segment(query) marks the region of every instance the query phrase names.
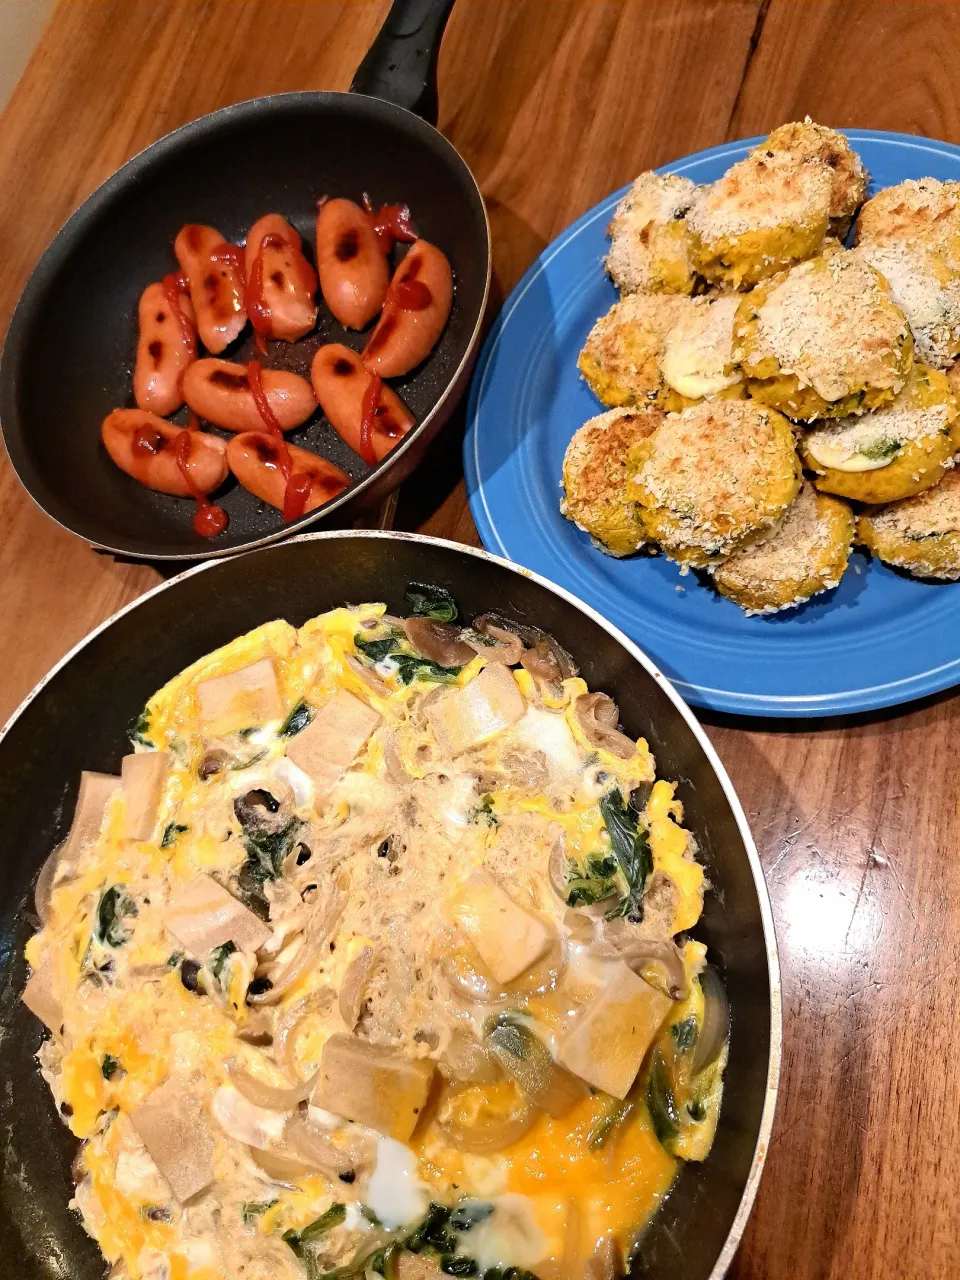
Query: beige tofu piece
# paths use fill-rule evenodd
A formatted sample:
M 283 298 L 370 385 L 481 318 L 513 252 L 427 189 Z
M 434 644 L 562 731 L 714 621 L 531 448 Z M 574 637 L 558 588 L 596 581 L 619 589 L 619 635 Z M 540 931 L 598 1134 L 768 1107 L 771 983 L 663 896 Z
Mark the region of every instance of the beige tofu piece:
M 25 986 L 21 998 L 26 1007 L 55 1035 L 59 1037 L 63 1026 L 63 1008 L 54 991 L 54 978 L 52 961 L 48 960 L 32 973 Z
M 434 1079 L 435 1065 L 432 1061 L 407 1057 L 401 1050 L 371 1044 L 347 1033 L 335 1033 L 326 1042 L 322 1051 L 320 1079 L 312 1096 L 312 1103 L 346 1119 L 364 1125 L 401 1142 L 409 1141 L 423 1111 Z
M 527 703 L 509 669 L 504 665 L 492 664 L 483 669 L 474 679 L 461 688 L 452 689 L 431 703 L 426 710 L 426 717 L 442 750 L 449 756 L 456 756 L 479 744 L 488 741 L 520 719 L 527 709 Z
M 212 950 L 231 940 L 240 951 L 257 951 L 271 937 L 271 929 L 254 913 L 234 897 L 207 873 L 201 873 L 195 877 L 185 889 L 172 900 L 163 914 L 164 926 L 185 950 L 196 956 L 206 956 Z
M 114 792 L 121 784 L 121 777 L 90 771 L 82 771 L 76 805 L 70 830 L 61 850 L 59 861 L 77 861 L 99 836 L 107 803 Z
M 197 1084 L 173 1076 L 152 1092 L 141 1105 L 130 1114 L 132 1125 L 178 1201 L 182 1204 L 214 1182 L 214 1144 L 208 1123 L 205 1096 Z
M 144 841 L 150 839 L 154 834 L 162 791 L 173 763 L 172 753 L 164 751 L 129 754 L 121 761 L 121 780 L 125 811 L 124 820 L 124 836 L 129 839 Z
M 318 798 L 328 793 L 357 758 L 382 719 L 380 714 L 359 698 L 340 688 L 329 702 L 321 708 L 307 727 L 291 739 L 286 749 L 287 757 L 312 778 Z
M 284 716 L 284 706 L 280 695 L 273 659 L 266 657 L 236 671 L 199 682 L 196 687 L 203 730 L 209 736 L 218 736 L 261 725 Z
M 528 969 L 547 952 L 555 938 L 548 926 L 540 917 L 515 902 L 488 871 L 479 869 L 472 873 L 454 902 L 453 912 L 455 920 L 469 938 L 484 964 L 496 982 L 502 984 L 510 982 Z
M 671 1009 L 673 1002 L 633 972 L 625 963 L 621 963 L 612 978 L 580 1015 L 571 1030 L 559 1046 L 557 1061 L 589 1084 L 620 1099 L 625 1098 L 660 1027 Z

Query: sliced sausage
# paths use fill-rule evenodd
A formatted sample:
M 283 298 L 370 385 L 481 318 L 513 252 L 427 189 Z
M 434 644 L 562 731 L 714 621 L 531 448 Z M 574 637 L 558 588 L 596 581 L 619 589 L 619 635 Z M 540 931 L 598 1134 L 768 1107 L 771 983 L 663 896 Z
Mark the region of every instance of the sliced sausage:
M 257 497 L 282 511 L 288 482 L 282 468 L 277 441 L 264 433 L 251 432 L 238 435 L 227 444 L 227 463 L 241 485 Z M 310 475 L 312 483 L 301 509 L 305 512 L 313 510 L 335 497 L 350 484 L 350 477 L 324 458 L 305 449 L 286 444 L 295 472 Z
M 179 497 L 194 497 L 190 482 L 200 493 L 207 494 L 216 489 L 228 475 L 226 442 L 210 434 L 195 430 L 189 432 L 191 443 L 187 463 L 189 479 L 184 475 L 176 455 L 175 442 L 187 429 L 172 425 L 152 413 L 137 409 L 117 409 L 107 416 L 101 427 L 101 439 L 111 459 L 123 471 L 150 489 Z
M 183 403 L 180 379 L 182 372 L 196 357 L 196 333 L 194 312 L 188 294 L 175 275 L 147 287 L 141 296 L 138 309 L 139 337 L 133 381 L 134 395 L 139 408 L 164 416 L 174 413 Z
M 214 228 L 200 224 L 187 224 L 177 235 L 174 248 L 180 266 L 188 281 L 200 339 L 210 353 L 217 355 L 239 336 L 246 323 L 246 313 L 241 251 L 225 240 L 221 233 Z
M 247 366 L 219 359 L 207 358 L 195 361 L 186 371 L 182 381 L 184 398 L 190 409 L 199 417 L 221 428 L 236 432 L 269 430 L 269 425 L 263 421 L 250 386 Z M 261 377 L 267 400 L 282 430 L 288 431 L 302 424 L 316 410 L 316 400 L 309 383 L 299 375 L 289 372 L 263 369 Z
M 363 354 L 363 363 L 369 371 L 383 377 L 393 377 L 407 373 L 426 358 L 440 337 L 451 311 L 453 294 L 452 270 L 446 257 L 438 248 L 423 240 L 417 240 L 397 269 L 391 282 L 382 314 L 368 341 Z
M 394 391 L 387 385 L 382 385 L 374 413 L 368 448 L 362 437 L 364 399 L 374 378 L 363 366 L 360 356 L 342 344 L 330 344 L 320 348 L 314 357 L 311 368 L 311 381 L 320 406 L 334 428 L 349 446 L 369 463 L 381 460 L 414 425 L 414 416 Z
M 325 302 L 335 318 L 347 327 L 358 330 L 364 328 L 382 309 L 390 280 L 388 260 L 369 214 L 353 201 L 338 198 L 324 201 L 319 207 L 316 225 L 316 257 L 320 286 Z
M 293 342 L 309 333 L 315 326 L 318 314 L 315 299 L 318 279 L 303 253 L 301 236 L 280 214 L 268 214 L 258 220 L 248 234 L 244 254 L 247 308 L 251 323 L 259 336 Z

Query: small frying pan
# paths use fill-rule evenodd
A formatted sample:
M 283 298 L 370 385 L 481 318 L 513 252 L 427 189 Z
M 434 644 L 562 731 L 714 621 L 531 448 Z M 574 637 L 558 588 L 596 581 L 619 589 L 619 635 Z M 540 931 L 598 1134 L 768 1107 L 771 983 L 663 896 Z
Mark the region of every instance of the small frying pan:
M 357 72 L 350 93 L 308 92 L 269 96 L 224 108 L 178 129 L 133 158 L 93 193 L 58 233 L 32 273 L 14 314 L 0 364 L 0 421 L 7 450 L 19 478 L 39 506 L 62 526 L 99 547 L 129 556 L 155 560 L 206 559 L 276 541 L 336 512 L 339 521 L 384 497 L 412 472 L 465 389 L 477 348 L 489 286 L 491 257 L 489 225 L 477 183 L 457 152 L 436 129 L 436 59 L 452 0 L 395 0 L 387 21 Z M 216 499 L 230 515 L 228 531 L 212 540 L 193 533 L 191 503 L 146 489 L 115 468 L 99 441 L 99 423 L 115 407 L 131 406 L 138 298 L 145 286 L 176 267 L 171 244 L 183 223 L 206 222 L 241 243 L 254 220 L 270 211 L 288 217 L 312 252 L 317 201 L 325 194 L 360 200 L 365 191 L 375 203 L 408 202 L 418 233 L 444 250 L 454 269 L 455 295 L 451 317 L 437 347 L 421 366 L 393 384 L 416 417 L 417 426 L 376 466 L 370 467 L 349 449 L 319 412 L 290 438 L 324 456 L 346 471 L 354 482 L 341 496 L 287 526 L 279 513 L 233 483 Z M 308 375 L 316 347 L 334 340 L 361 349 L 368 335 L 346 331 L 320 302 L 319 327 L 298 344 L 272 343 L 265 365 Z M 243 363 L 256 354 L 250 325 L 223 356 Z

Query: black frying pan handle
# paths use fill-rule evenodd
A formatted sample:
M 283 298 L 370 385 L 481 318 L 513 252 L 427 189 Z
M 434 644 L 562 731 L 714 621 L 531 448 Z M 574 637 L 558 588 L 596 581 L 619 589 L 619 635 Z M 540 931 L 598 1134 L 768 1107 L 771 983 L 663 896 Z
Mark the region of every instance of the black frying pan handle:
M 454 0 L 394 0 L 387 19 L 360 65 L 350 86 L 351 91 L 383 99 L 410 110 L 435 125 L 438 117 L 437 66 L 440 43 Z

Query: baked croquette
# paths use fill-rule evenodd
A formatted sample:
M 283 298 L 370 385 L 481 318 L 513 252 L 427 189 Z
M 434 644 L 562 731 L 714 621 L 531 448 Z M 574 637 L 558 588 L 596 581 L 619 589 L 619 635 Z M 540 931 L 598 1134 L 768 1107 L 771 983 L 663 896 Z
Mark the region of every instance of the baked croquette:
M 880 191 L 864 204 L 857 221 L 856 236 L 857 242 L 924 244 L 942 253 L 951 271 L 960 270 L 960 183 L 955 181 L 941 182 L 933 177 L 907 181 Z
M 691 402 L 724 394 L 737 394 L 742 385 L 742 375 L 734 355 L 733 329 L 739 300 L 735 294 L 713 299 L 695 299 L 667 335 L 660 364 L 663 379 L 678 395 Z
M 646 539 L 635 503 L 626 497 L 629 450 L 648 439 L 662 422 L 664 415 L 660 410 L 646 408 L 638 410 L 615 409 L 592 418 L 576 432 L 566 449 L 563 464 L 563 497 L 560 505 L 562 514 L 591 536 L 596 546 L 614 556 L 626 556 L 639 549 Z
M 815 473 L 818 489 L 866 503 L 881 504 L 908 498 L 936 484 L 951 465 L 960 441 L 960 408 L 944 372 L 915 364 L 905 385 L 891 405 L 872 413 L 819 424 L 806 433 L 802 446 L 805 465 Z
M 631 451 L 630 464 L 637 469 L 627 485 L 627 496 L 641 503 L 641 516 L 647 536 L 678 562 L 702 568 L 748 544 L 776 523 L 800 490 L 801 474 L 790 424 L 779 414 L 747 400 L 703 401 L 679 414 L 669 414 L 650 438 Z
M 796 162 L 791 156 L 759 151 L 732 166 L 719 180 L 700 193 L 686 221 L 693 236 L 693 260 L 696 268 L 709 282 L 720 282 L 735 289 L 746 288 L 818 253 L 827 232 L 832 195 L 831 171 L 818 162 Z
M 714 580 L 720 592 L 749 613 L 772 613 L 799 605 L 814 596 L 837 586 L 847 566 L 854 529 L 854 515 L 846 503 L 818 492 L 806 483 L 774 532 L 730 557 L 712 569 Z
M 948 266 L 941 253 L 921 243 L 891 242 L 883 244 L 867 240 L 852 252 L 861 256 L 883 276 L 890 288 L 892 298 L 904 313 L 913 336 L 917 359 L 935 368 L 945 369 L 960 353 L 960 279 Z
M 618 205 L 607 230 L 612 245 L 605 261 L 607 271 L 622 294 L 637 292 L 689 295 L 693 291 L 696 279 L 691 253 L 692 242 L 685 218 L 698 189 L 689 179 L 674 175 L 659 175 L 649 171 L 639 175 Z
M 844 135 L 828 127 L 819 125 L 806 116 L 804 121 L 785 124 L 774 130 L 753 154 L 773 153 L 789 157 L 798 163 L 813 161 L 821 163 L 830 171 L 831 193 L 829 212 L 829 228 L 831 233 L 842 239 L 849 229 L 853 217 L 865 198 L 869 176 L 860 157 L 852 148 Z
M 694 307 L 693 300 L 679 296 L 644 294 L 629 294 L 596 322 L 579 357 L 579 368 L 593 391 L 604 405 L 615 407 L 637 407 L 657 403 L 665 409 L 683 408 L 683 400 L 663 382 L 661 360 L 667 335 L 688 308 Z
M 794 419 L 804 421 L 863 412 L 890 402 L 901 388 L 913 361 L 913 345 L 906 319 L 892 297 L 887 281 L 863 258 L 838 247 L 759 286 L 740 303 L 734 335 L 751 396 Z
M 960 578 L 960 471 L 953 469 L 947 472 L 936 486 L 906 500 L 860 514 L 857 523 L 857 541 L 867 547 L 878 559 L 907 571 L 918 578 L 953 580 Z

